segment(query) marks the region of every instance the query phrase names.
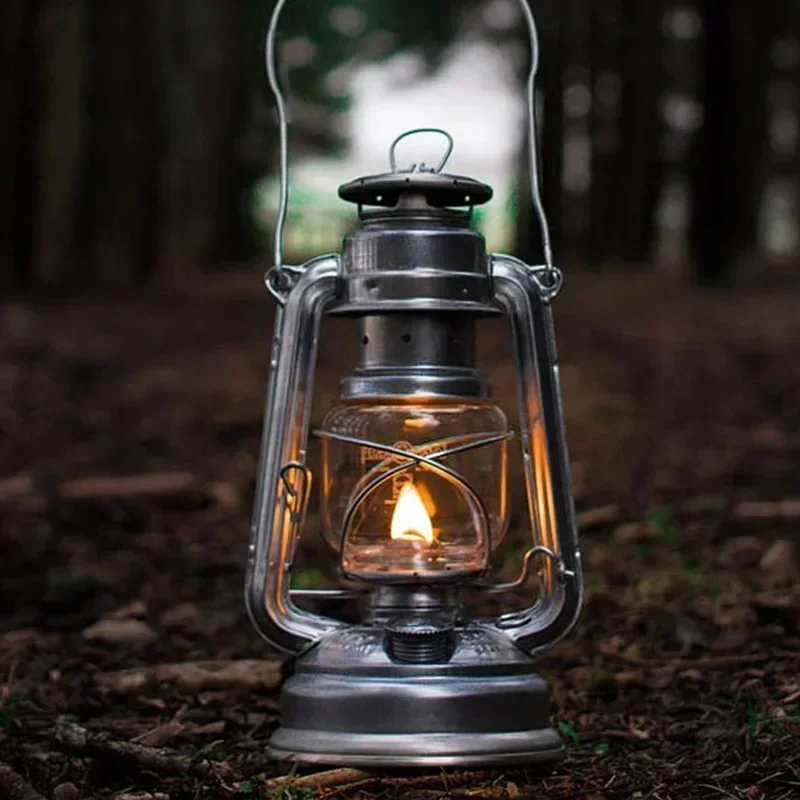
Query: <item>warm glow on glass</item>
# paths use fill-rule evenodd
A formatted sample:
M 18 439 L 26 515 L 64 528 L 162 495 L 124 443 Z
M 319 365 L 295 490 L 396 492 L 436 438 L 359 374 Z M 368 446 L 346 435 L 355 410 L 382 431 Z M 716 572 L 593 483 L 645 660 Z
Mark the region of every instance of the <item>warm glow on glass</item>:
M 388 398 L 384 400 L 343 401 L 332 408 L 324 419 L 321 430 L 366 442 L 360 446 L 323 437 L 322 519 L 325 538 L 340 554 L 343 570 L 348 576 L 370 581 L 419 582 L 466 580 L 488 568 L 487 537 L 495 548 L 507 533 L 508 515 L 505 442 L 469 449 L 470 442 L 509 433 L 506 417 L 496 405 L 486 401 L 410 401 Z M 466 481 L 486 507 L 490 531 L 483 530 L 460 482 L 422 463 L 410 463 L 401 453 L 411 451 L 438 461 Z M 441 453 L 450 449 L 458 451 L 442 458 Z M 391 447 L 389 453 L 379 445 Z
M 391 539 L 398 540 L 423 541 L 430 545 L 434 543 L 436 539 L 431 519 L 419 493 L 413 483 L 409 482 L 403 486 L 398 497 L 391 523 Z

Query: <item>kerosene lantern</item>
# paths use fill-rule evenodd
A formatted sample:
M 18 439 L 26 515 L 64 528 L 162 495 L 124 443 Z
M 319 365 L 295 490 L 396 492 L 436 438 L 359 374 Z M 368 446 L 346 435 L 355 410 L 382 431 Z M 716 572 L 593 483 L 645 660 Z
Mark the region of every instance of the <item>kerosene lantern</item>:
M 472 208 L 491 200 L 492 188 L 476 180 L 443 172 L 454 143 L 446 132 L 447 151 L 437 166 L 398 167 L 395 141 L 390 150 L 391 171 L 342 185 L 339 197 L 358 206 L 360 223 L 345 239 L 342 255 L 317 257 L 300 268 L 283 264 L 282 239 L 289 198 L 287 121 L 275 67 L 275 31 L 285 0 L 276 5 L 267 42 L 268 70 L 280 117 L 282 188 L 275 243 L 275 262 L 266 279 L 278 307 L 246 588 L 247 609 L 258 632 L 275 646 L 295 656 L 294 671 L 282 689 L 281 726 L 270 739 L 270 754 L 279 759 L 348 765 L 409 767 L 552 763 L 563 754 L 559 734 L 550 724 L 547 685 L 536 673 L 532 657 L 565 636 L 577 620 L 583 594 L 564 434 L 550 305 L 562 282 L 553 262 L 539 193 L 533 96 L 538 54 L 535 22 L 526 0 L 520 0 L 530 29 L 534 56 L 528 91 L 531 186 L 545 241 L 545 266 L 533 267 L 507 255 L 487 255 L 484 238 L 471 227 Z M 346 589 L 292 590 L 291 573 L 299 537 L 308 535 L 304 518 L 313 484 L 306 451 L 312 439 L 322 448 L 321 501 L 322 535 L 335 550 Z M 341 383 L 340 399 L 316 431 L 310 425 L 317 345 L 323 320 L 333 314 L 358 319 L 359 364 Z M 482 316 L 507 315 L 515 358 L 519 419 L 512 429 L 476 367 L 476 326 Z M 507 442 L 520 438 L 531 541 L 516 582 L 491 583 L 492 555 L 508 529 Z M 538 599 L 528 608 L 485 618 L 469 617 L 461 602 L 466 591 L 499 597 L 524 585 L 535 566 L 540 575 Z M 365 612 L 357 625 L 302 608 L 310 598 L 318 601 L 360 595 Z

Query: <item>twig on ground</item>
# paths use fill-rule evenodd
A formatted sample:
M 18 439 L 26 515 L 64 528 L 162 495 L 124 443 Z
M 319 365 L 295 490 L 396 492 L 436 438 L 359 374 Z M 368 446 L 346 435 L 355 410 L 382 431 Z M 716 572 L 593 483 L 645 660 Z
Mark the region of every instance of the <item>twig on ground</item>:
M 170 683 L 191 692 L 222 689 L 275 689 L 281 684 L 283 677 L 283 661 L 240 660 L 236 661 L 205 661 L 145 666 L 107 673 L 99 673 L 93 677 L 99 688 L 123 694 L 135 693 L 153 683 Z
M 162 747 L 175 739 L 188 738 L 195 736 L 218 736 L 224 733 L 226 726 L 225 721 L 220 721 L 202 725 L 191 722 L 185 722 L 173 719 L 148 731 L 132 740 L 136 743 L 151 747 Z
M 598 651 L 603 655 L 635 666 L 657 668 L 671 667 L 675 669 L 704 669 L 708 670 L 721 669 L 738 666 L 756 664 L 767 662 L 773 658 L 772 654 L 764 653 L 698 658 L 694 659 L 670 658 L 660 659 L 647 659 L 631 656 L 599 646 Z
M 756 501 L 744 501 L 735 505 L 733 509 L 733 516 L 739 519 L 800 519 L 800 499 L 788 499 L 781 501 L 774 502 Z
M 55 743 L 65 751 L 98 758 L 114 758 L 134 762 L 141 767 L 152 770 L 162 774 L 185 775 L 189 774 L 206 779 L 213 778 L 226 780 L 235 778 L 231 766 L 224 762 L 201 761 L 163 749 L 159 749 L 139 744 L 112 740 L 107 734 L 94 732 L 73 723 L 61 723 L 56 726 Z
M 45 798 L 40 794 L 23 778 L 8 765 L 0 763 L 0 796 L 6 800 L 45 800 Z
M 577 515 L 577 525 L 580 530 L 586 530 L 590 528 L 605 525 L 610 525 L 619 522 L 621 515 L 620 507 L 616 505 L 607 505 L 581 512 Z
M 370 773 L 355 769 L 335 769 L 304 776 L 287 775 L 265 781 L 264 788 L 268 792 L 284 787 L 313 789 L 320 790 L 333 788 L 368 780 L 374 777 Z
M 527 791 L 517 789 L 516 792 L 509 791 L 507 787 L 478 787 L 472 788 L 453 789 L 447 792 L 446 798 L 456 800 L 524 800 L 541 794 L 541 792 Z M 442 798 L 442 790 L 421 790 L 414 795 L 421 800 L 428 798 L 435 800 Z
M 491 774 L 483 772 L 463 772 L 448 774 L 425 775 L 416 777 L 394 777 L 390 775 L 349 770 L 355 773 L 362 773 L 360 778 L 320 787 L 322 797 L 332 797 L 343 793 L 390 790 L 403 791 L 429 788 L 439 792 L 439 797 L 443 791 L 449 794 L 457 787 L 489 780 Z M 319 773 L 315 775 L 292 779 L 296 781 L 313 779 L 330 773 Z M 292 783 L 287 785 L 314 788 L 313 784 Z M 330 774 L 348 772 L 348 770 L 333 770 Z
M 650 740 L 650 735 L 645 731 L 635 729 L 631 729 L 626 731 L 620 730 L 606 730 L 601 732 L 599 738 L 618 739 L 616 740 L 643 742 Z
M 696 497 L 690 497 L 679 504 L 679 511 L 684 514 L 692 515 L 696 515 L 713 512 L 722 512 L 728 507 L 728 499 L 722 495 L 701 495 Z
M 113 796 L 113 800 L 170 800 L 169 795 L 159 792 L 153 793 L 147 792 L 143 793 L 133 792 L 130 793 L 126 792 L 121 794 L 117 794 Z
M 93 476 L 68 481 L 61 484 L 58 489 L 59 497 L 66 500 L 80 501 L 91 500 L 112 500 L 142 498 L 153 498 L 180 495 L 197 486 L 197 479 L 193 474 L 185 472 L 174 472 L 172 473 L 156 473 L 128 476 Z
M 26 474 L 22 474 L 0 480 L 0 505 L 2 505 L 31 497 L 34 493 L 34 485 L 31 476 Z

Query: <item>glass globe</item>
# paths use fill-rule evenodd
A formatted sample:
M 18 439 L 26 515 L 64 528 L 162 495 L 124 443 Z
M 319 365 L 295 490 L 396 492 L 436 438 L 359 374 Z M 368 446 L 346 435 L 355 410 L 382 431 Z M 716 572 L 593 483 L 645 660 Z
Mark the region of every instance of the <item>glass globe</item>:
M 392 399 L 341 402 L 328 413 L 322 425 L 323 449 L 323 534 L 331 546 L 340 552 L 344 574 L 362 579 L 389 582 L 454 581 L 475 576 L 487 570 L 490 551 L 499 545 L 508 528 L 507 450 L 505 439 L 444 456 L 440 453 L 508 433 L 508 422 L 500 407 L 485 401 L 405 401 Z M 434 458 L 437 463 L 453 471 L 474 490 L 473 495 L 461 480 L 442 470 L 372 446 L 359 446 L 330 437 L 325 433 L 355 438 Z M 488 518 L 488 530 L 479 504 L 475 502 L 474 494 L 480 497 Z M 356 499 L 363 499 L 355 508 L 345 532 L 344 527 Z

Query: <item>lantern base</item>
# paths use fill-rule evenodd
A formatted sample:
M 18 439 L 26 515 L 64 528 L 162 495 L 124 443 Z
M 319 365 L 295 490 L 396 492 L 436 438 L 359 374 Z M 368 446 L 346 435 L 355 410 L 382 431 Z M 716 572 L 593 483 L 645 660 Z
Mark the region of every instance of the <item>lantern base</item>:
M 297 660 L 295 674 L 284 685 L 281 704 L 282 724 L 269 742 L 269 755 L 280 760 L 362 767 L 407 768 L 521 765 L 536 766 L 548 771 L 565 754 L 559 734 L 549 723 L 549 700 L 546 682 L 534 672 L 532 659 L 513 645 L 506 636 L 485 626 L 474 625 L 456 630 L 456 644 L 451 658 L 444 663 L 422 664 L 396 663 L 387 653 L 381 628 L 351 628 L 332 634 Z
M 362 768 L 424 768 L 525 766 L 531 768 L 540 767 L 539 775 L 549 774 L 555 765 L 565 754 L 557 731 L 550 729 L 519 734 L 423 734 L 354 736 L 324 732 L 292 731 L 281 728 L 274 735 L 267 752 L 274 760 Z

